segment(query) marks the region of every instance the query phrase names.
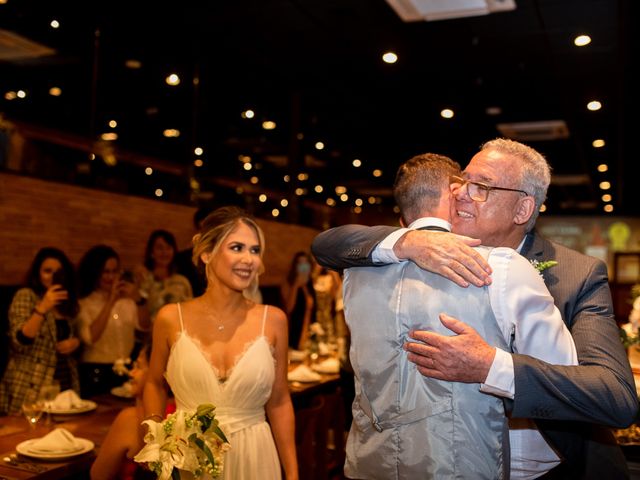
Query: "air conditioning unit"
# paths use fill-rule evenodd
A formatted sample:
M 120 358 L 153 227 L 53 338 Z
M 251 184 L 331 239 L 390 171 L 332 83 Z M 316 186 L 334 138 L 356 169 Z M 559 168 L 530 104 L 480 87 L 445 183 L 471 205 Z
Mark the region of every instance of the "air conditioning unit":
M 514 0 L 386 0 L 402 20 L 406 22 L 421 21 L 431 21 L 473 16 L 477 16 L 504 11 L 514 10 L 516 7 Z
M 507 123 L 500 123 L 495 126 L 504 137 L 519 141 L 532 141 L 555 140 L 564 139 L 569 137 L 569 130 L 564 120 L 550 120 L 546 121 L 521 122 Z

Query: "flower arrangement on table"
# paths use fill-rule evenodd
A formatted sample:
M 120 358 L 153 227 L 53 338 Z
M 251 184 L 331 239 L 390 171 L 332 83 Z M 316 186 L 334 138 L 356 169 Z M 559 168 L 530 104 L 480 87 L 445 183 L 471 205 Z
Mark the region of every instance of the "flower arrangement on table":
M 629 322 L 621 327 L 620 332 L 621 340 L 625 348 L 628 348 L 635 345 L 637 350 L 640 343 L 640 337 L 639 333 L 640 325 L 640 283 L 631 286 L 629 302 L 632 304 L 632 308 L 628 318 Z
M 179 410 L 171 414 L 161 422 L 146 420 L 142 423 L 148 425 L 148 431 L 144 439 L 146 444 L 143 448 L 133 459 L 139 463 L 146 463 L 150 469 L 156 474 L 159 480 L 180 479 L 180 470 L 192 473 L 195 478 L 199 478 L 204 474 L 208 474 L 215 478 L 221 475 L 224 466 L 223 455 L 230 447 L 226 437 L 220 428 L 214 414 L 215 407 L 210 404 L 200 404 L 195 412 Z

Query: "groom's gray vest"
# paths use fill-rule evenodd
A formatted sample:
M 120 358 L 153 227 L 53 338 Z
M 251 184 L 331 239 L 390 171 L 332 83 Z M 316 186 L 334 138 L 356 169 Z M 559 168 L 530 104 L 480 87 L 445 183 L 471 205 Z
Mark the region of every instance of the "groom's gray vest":
M 423 377 L 402 348 L 410 329 L 430 330 L 447 335 L 453 334 L 441 325 L 438 315 L 444 312 L 469 324 L 490 344 L 509 351 L 510 347 L 505 340 L 490 306 L 487 288 L 462 288 L 440 276 L 421 270 L 412 261 L 379 267 L 358 267 L 345 270 L 344 289 L 345 316 L 351 332 L 350 360 L 354 368 L 356 395 L 353 405 L 353 422 L 348 436 L 345 472 L 348 478 L 369 479 L 494 479 L 508 478 L 508 427 L 501 398 L 479 392 L 479 384 L 446 382 Z M 486 257 L 488 249 L 478 249 Z

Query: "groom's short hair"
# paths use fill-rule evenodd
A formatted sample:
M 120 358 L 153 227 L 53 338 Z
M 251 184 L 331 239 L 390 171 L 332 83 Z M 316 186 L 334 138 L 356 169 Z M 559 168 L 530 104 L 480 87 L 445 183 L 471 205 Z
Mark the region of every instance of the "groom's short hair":
M 421 217 L 423 212 L 433 211 L 438 205 L 443 189 L 448 188 L 450 176 L 460 175 L 461 171 L 460 165 L 448 157 L 433 153 L 426 153 L 412 157 L 401 165 L 397 171 L 393 189 L 394 197 L 404 219 Z

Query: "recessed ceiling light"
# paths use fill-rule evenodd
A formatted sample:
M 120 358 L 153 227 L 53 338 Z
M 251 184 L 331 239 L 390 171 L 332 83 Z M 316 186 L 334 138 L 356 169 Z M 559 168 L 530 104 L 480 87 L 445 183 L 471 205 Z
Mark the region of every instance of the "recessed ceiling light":
M 590 36 L 586 35 L 578 35 L 574 40 L 574 44 L 579 47 L 585 46 L 591 43 L 591 39 Z
M 385 52 L 382 56 L 383 61 L 388 64 L 393 64 L 397 62 L 398 58 L 397 54 L 393 52 Z
M 590 101 L 587 105 L 588 110 L 593 111 L 597 111 L 601 109 L 602 107 L 602 103 L 596 100 L 592 100 L 594 101 Z

